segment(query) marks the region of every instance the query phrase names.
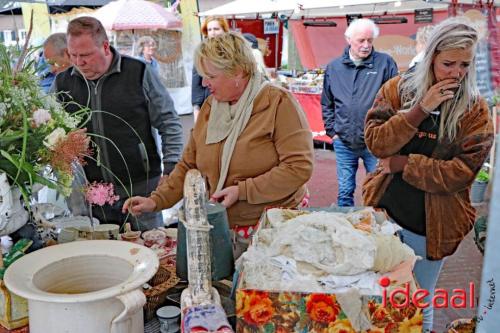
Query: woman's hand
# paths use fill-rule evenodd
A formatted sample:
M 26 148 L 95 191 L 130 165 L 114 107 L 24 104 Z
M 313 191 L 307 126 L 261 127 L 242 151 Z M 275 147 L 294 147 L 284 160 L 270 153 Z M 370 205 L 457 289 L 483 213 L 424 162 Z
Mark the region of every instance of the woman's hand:
M 122 213 L 126 214 L 128 212 L 135 216 L 139 216 L 143 213 L 152 212 L 156 209 L 156 203 L 150 198 L 136 196 L 130 198 L 126 200 L 122 208 Z
M 380 159 L 378 163 L 378 167 L 384 174 L 388 174 L 401 172 L 405 169 L 404 168 L 408 162 L 408 156 L 400 155 L 395 155 L 387 158 L 381 159 Z
M 432 111 L 436 109 L 445 101 L 453 98 L 455 94 L 456 88 L 460 87 L 457 79 L 445 79 L 431 86 L 425 95 L 420 103 L 421 107 L 425 108 L 427 110 Z
M 212 195 L 210 199 L 211 201 L 220 202 L 224 207 L 228 208 L 230 207 L 238 200 L 239 196 L 239 187 L 236 185 L 232 186 L 230 186 L 221 190 L 221 191 L 216 192 Z

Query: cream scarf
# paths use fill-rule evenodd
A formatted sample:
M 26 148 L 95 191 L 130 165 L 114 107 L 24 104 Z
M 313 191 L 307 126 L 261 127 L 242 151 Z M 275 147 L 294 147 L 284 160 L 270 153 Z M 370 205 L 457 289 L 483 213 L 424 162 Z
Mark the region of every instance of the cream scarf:
M 223 148 L 221 162 L 221 170 L 217 186 L 215 191 L 220 191 L 223 187 L 227 177 L 229 166 L 231 160 L 235 145 L 239 136 L 245 128 L 252 113 L 254 100 L 263 87 L 267 84 L 260 73 L 255 73 L 250 79 L 242 95 L 236 104 L 231 105 L 227 102 L 219 102 L 213 97 L 207 131 L 205 144 L 214 144 L 226 139 Z

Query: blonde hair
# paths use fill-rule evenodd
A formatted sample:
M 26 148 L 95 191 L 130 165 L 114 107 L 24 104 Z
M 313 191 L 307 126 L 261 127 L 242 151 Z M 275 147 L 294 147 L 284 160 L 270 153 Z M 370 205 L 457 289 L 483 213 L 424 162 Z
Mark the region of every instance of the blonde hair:
M 224 32 L 228 32 L 229 30 L 229 25 L 226 19 L 222 17 L 216 17 L 210 16 L 206 18 L 201 27 L 201 31 L 204 37 L 207 37 L 208 35 L 208 23 L 212 21 L 217 21 L 220 23 L 219 24 Z
M 206 39 L 199 44 L 195 51 L 195 65 L 198 72 L 201 76 L 207 76 L 205 65 L 205 61 L 209 61 L 215 68 L 224 72 L 227 76 L 231 77 L 237 75 L 241 70 L 247 76 L 252 76 L 256 71 L 256 62 L 249 44 L 241 34 L 234 32 L 229 32 L 212 38 Z
M 435 85 L 436 81 L 433 69 L 433 64 L 435 56 L 441 52 L 449 50 L 464 49 L 471 49 L 474 53 L 475 58 L 475 48 L 478 38 L 478 34 L 469 21 L 463 18 L 450 18 L 443 21 L 434 28 L 426 44 L 424 59 L 416 65 L 414 70 L 406 73 L 401 80 L 399 85 L 402 107 L 408 110 L 412 108 L 422 100 L 431 86 Z M 459 122 L 463 115 L 470 110 L 479 97 L 479 92 L 476 83 L 476 71 L 475 60 L 473 59 L 453 99 L 447 100 L 440 105 L 440 112 L 441 116 L 439 130 L 439 141 L 447 138 L 452 141 L 455 139 L 459 128 Z

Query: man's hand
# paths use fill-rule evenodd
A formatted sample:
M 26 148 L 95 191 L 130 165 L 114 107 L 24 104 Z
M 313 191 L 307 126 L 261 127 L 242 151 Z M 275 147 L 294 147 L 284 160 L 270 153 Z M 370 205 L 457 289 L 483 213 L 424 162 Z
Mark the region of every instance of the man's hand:
M 156 209 L 156 203 L 150 198 L 136 196 L 130 198 L 126 200 L 122 208 L 122 213 L 126 214 L 128 212 L 135 216 L 139 216 L 143 213 L 152 212 Z
M 220 202 L 224 207 L 228 208 L 230 207 L 238 200 L 239 196 L 239 188 L 236 184 L 235 186 L 230 186 L 220 191 L 216 192 L 211 196 L 210 200 L 216 202 Z

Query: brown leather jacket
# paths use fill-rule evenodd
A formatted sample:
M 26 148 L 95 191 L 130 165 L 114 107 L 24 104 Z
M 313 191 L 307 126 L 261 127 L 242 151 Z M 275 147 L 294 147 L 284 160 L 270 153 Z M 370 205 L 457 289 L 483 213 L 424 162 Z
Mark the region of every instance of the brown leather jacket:
M 408 162 L 403 171 L 403 179 L 408 183 L 425 192 L 427 255 L 429 259 L 437 260 L 454 253 L 459 244 L 471 229 L 475 218 L 475 210 L 471 205 L 469 196 L 472 182 L 488 155 L 493 142 L 493 127 L 487 104 L 481 97 L 461 120 L 456 139 L 452 142 L 445 140 L 439 141 L 431 157 L 410 153 Z M 401 77 L 395 77 L 389 81 L 380 89 L 372 108 L 368 111 L 365 124 L 365 139 L 367 146 L 376 157 L 383 158 L 395 155 L 417 133 L 417 129 L 408 123 L 404 115 L 399 111 L 401 107 L 398 86 Z M 378 170 L 367 177 L 363 185 L 363 197 L 365 205 L 376 207 L 393 176 L 389 174 L 383 174 Z
M 302 200 L 306 192 L 306 183 L 312 175 L 314 157 L 311 131 L 304 113 L 290 93 L 282 89 L 268 85 L 256 96 L 251 116 L 245 128 L 239 137 L 235 146 L 224 187 L 239 185 L 239 200 L 227 210 L 230 227 L 238 226 L 255 225 L 266 206 L 296 207 Z M 222 149 L 225 141 L 209 145 L 205 143 L 212 98 L 211 95 L 203 105 L 181 160 L 165 182 L 152 193 L 151 198 L 156 202 L 158 210 L 170 207 L 182 198 L 185 174 L 189 169 L 196 168 L 207 178 L 208 193 L 213 194 L 218 182 L 221 164 Z

